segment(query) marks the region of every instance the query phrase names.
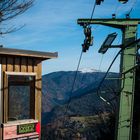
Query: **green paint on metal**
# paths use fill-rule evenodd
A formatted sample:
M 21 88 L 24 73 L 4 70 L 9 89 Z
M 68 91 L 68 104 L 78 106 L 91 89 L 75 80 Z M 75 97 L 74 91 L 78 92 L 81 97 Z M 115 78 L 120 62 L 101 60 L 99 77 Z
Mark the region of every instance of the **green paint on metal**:
M 117 136 L 117 140 L 131 140 L 132 138 L 132 130 L 133 112 L 134 100 L 135 82 L 135 70 L 132 72 L 127 70 L 133 68 L 136 64 L 136 53 L 137 45 L 135 45 L 131 47 L 126 49 L 122 52 L 121 59 L 121 72 L 126 74 L 123 75 L 122 74 L 122 78 L 124 78 L 122 82 L 122 91 L 120 97 L 120 107 L 119 112 Z M 125 28 L 123 32 L 123 44 L 125 45 L 130 43 L 131 42 L 135 41 L 136 37 L 137 27 L 137 25 L 128 25 L 130 26 L 125 26 Z M 125 71 L 129 71 L 127 73 L 125 73 Z M 128 55 L 130 54 L 135 54 L 133 55 Z
M 124 26 L 129 26 L 133 25 L 134 26 L 135 25 L 136 26 L 140 23 L 140 19 L 79 19 L 78 18 L 77 23 L 81 25 L 86 24 L 98 24 L 112 27 L 122 29 L 120 28 L 124 28 Z
M 133 114 L 134 102 L 135 82 L 135 70 L 133 71 L 128 71 L 136 66 L 136 55 L 137 45 L 135 44 L 128 48 L 124 49 L 122 53 L 121 54 L 121 60 L 120 69 L 121 73 L 126 73 L 121 75 L 123 76 L 121 77 L 122 81 L 121 88 L 122 90 L 120 94 L 120 106 L 118 116 L 118 124 L 116 132 L 117 132 L 115 140 L 132 140 L 132 128 Z M 81 25 L 82 26 L 85 24 L 99 24 L 107 26 L 116 28 L 121 29 L 123 36 L 122 46 L 126 45 L 136 40 L 137 28 L 138 24 L 140 23 L 140 19 L 78 19 L 77 23 Z M 133 55 L 128 55 L 131 54 Z

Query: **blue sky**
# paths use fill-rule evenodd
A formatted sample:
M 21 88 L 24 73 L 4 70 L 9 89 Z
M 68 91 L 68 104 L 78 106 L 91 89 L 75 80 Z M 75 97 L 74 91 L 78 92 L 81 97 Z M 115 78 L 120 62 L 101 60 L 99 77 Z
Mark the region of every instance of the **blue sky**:
M 33 7 L 32 7 L 27 11 L 23 14 L 10 21 L 7 21 L 7 25 L 11 25 L 19 27 L 25 24 L 25 27 L 18 31 L 10 34 L 4 35 L 0 38 L 0 42 L 6 47 L 13 48 L 27 49 L 40 51 L 53 52 L 58 52 L 59 56 L 57 59 L 53 59 L 43 62 L 43 74 L 58 71 L 76 70 L 77 65 L 79 57 L 81 50 L 81 45 L 84 39 L 83 29 L 77 23 L 77 18 L 90 18 L 94 0 L 58 0 L 60 1 L 54 0 L 36 0 Z M 93 25 L 92 28 L 92 33 L 94 37 L 94 45 L 90 48 L 88 52 L 83 54 L 81 63 L 80 68 L 84 68 L 99 69 L 99 65 L 102 57 L 103 57 L 101 68 L 102 71 L 106 71 L 112 59 L 118 51 L 117 49 L 111 49 L 103 56 L 97 52 L 105 38 L 108 34 L 116 31 L 119 34 L 115 42 L 116 44 L 121 43 L 121 32 L 118 30 L 102 26 Z M 95 14 L 94 14 L 93 18 L 111 18 L 112 13 L 116 13 L 118 18 L 121 17 L 125 17 L 125 14 L 130 10 L 133 5 L 134 7 L 130 17 L 140 18 L 139 9 L 140 4 L 140 0 L 131 0 L 125 5 L 121 4 L 116 0 L 104 0 L 101 6 L 96 6 Z M 112 68 L 111 71 L 119 71 L 119 58 Z M 140 37 L 140 33 L 138 33 L 138 37 Z

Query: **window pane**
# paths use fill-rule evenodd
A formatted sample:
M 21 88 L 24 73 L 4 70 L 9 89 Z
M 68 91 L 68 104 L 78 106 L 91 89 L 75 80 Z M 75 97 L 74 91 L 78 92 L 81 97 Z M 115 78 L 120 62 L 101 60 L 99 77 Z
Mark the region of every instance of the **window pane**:
M 10 86 L 9 89 L 9 120 L 12 119 L 10 120 L 15 120 L 30 119 L 30 87 L 28 86 Z
M 19 120 L 30 119 L 34 118 L 34 97 L 35 91 L 34 89 L 35 77 L 33 76 L 10 75 L 8 77 L 8 91 L 9 89 L 8 96 L 8 120 L 10 121 Z

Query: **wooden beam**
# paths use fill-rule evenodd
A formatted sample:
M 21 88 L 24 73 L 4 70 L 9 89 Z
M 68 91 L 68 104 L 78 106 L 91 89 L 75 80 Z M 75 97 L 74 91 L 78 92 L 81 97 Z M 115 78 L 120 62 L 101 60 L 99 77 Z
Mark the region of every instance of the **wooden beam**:
M 34 67 L 34 72 L 38 73 L 37 74 L 35 81 L 35 111 L 36 115 L 35 113 L 36 118 L 35 119 L 39 120 L 41 123 L 41 102 L 42 90 L 41 92 L 42 85 L 41 84 L 42 78 L 41 74 L 42 76 L 42 63 L 40 61 L 36 61 Z
M 3 112 L 2 110 L 3 114 L 3 120 L 2 118 L 3 123 L 5 123 L 7 119 L 7 117 L 6 117 L 8 113 L 7 112 L 7 98 L 4 97 L 6 97 L 8 93 L 7 80 L 6 81 L 7 78 L 5 72 L 7 69 L 7 59 L 8 58 L 4 57 L 2 59 L 2 78 L 3 86 L 2 84 L 3 93 L 2 91 L 3 95 L 2 93 L 3 99 L 3 104 L 2 102 L 3 106 Z

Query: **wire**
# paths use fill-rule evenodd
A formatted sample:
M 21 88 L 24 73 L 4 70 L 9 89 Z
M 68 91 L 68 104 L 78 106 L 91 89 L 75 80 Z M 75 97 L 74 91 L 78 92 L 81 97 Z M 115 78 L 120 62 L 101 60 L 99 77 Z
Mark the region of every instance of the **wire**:
M 63 116 L 65 116 L 66 115 L 69 108 L 70 103 L 72 96 L 72 95 L 76 81 L 77 76 L 79 68 L 81 61 L 83 52 L 82 50 L 80 56 L 77 67 L 74 78 L 72 85 L 72 87 L 70 91 L 70 94 L 67 105 L 66 104 L 66 109 Z
M 103 53 L 99 64 L 98 72 L 99 71 L 100 71 L 103 60 L 104 56 Z
M 98 71 L 99 71 L 100 71 L 103 60 L 104 55 L 102 53 L 102 55 L 99 65 Z M 87 73 L 86 71 L 85 76 L 84 75 L 80 83 L 84 83 L 83 82 L 84 76 L 86 80 L 87 76 L 88 72 Z M 96 77 L 96 79 L 98 79 L 99 73 L 100 72 L 98 72 Z M 75 113 L 76 117 L 78 113 L 78 109 Z
M 102 83 L 100 83 L 98 89 L 97 87 L 97 92 L 100 88 L 100 86 L 102 85 L 106 77 L 108 74 L 108 73 L 110 70 L 112 66 L 110 66 L 106 74 L 105 75 L 104 79 L 102 79 L 101 81 Z M 110 88 L 111 90 L 111 92 L 115 93 L 114 88 L 113 90 L 110 86 L 108 89 Z M 117 49 L 114 54 L 112 60 L 117 54 L 116 53 Z M 119 43 L 121 38 L 120 37 L 117 43 L 118 45 Z M 114 61 L 117 59 L 116 57 Z M 106 87 L 108 86 L 103 85 Z M 116 7 L 116 9 L 117 9 L 117 8 Z M 118 57 L 118 56 L 117 55 L 117 57 Z M 113 61 L 113 63 L 114 63 L 114 62 Z M 113 64 L 112 63 L 112 65 L 113 65 Z M 103 82 L 102 81 L 103 80 Z M 101 85 L 100 85 L 100 84 L 101 84 Z
M 110 86 L 108 85 L 107 87 L 104 83 L 104 87 L 111 91 L 112 94 L 113 92 L 116 96 L 116 91 Z M 117 52 L 117 48 L 116 51 L 115 51 L 112 59 L 116 56 Z M 120 38 L 121 39 L 120 37 L 117 44 L 121 43 L 120 42 Z
M 133 0 L 134 2 L 133 1 L 132 6 L 127 14 L 130 15 L 133 10 L 135 5 L 136 5 L 137 0 Z
M 108 100 L 101 96 L 99 92 L 100 89 L 107 75 L 115 61 L 119 55 L 124 49 L 132 47 L 130 46 L 136 44 L 139 42 L 140 42 L 140 38 L 136 40 L 124 46 L 122 46 L 122 48 L 116 55 L 110 65 L 107 71 L 99 84 L 99 86 L 97 88 L 96 92 L 100 99 L 102 100 L 109 105 L 111 105 L 114 111 L 115 111 L 115 110 L 112 103 L 110 102 L 113 101 L 115 99 L 117 98 L 115 97 L 117 97 L 121 94 L 115 95 L 117 96 L 112 98 L 113 99 Z M 122 91 L 123 87 L 122 88 L 118 93 L 120 93 Z M 123 85 L 124 87 L 124 82 Z
M 99 72 L 100 71 L 103 60 L 104 55 L 102 54 L 99 65 L 99 68 L 96 70 Z M 81 81 L 82 84 L 83 82 L 83 80 L 87 78 L 87 76 L 88 72 L 86 72 L 84 76 L 83 74 L 83 77 Z M 98 79 L 99 73 L 97 74 L 96 79 Z M 84 79 L 84 77 L 85 77 L 85 78 Z
M 70 103 L 72 96 L 72 95 L 76 81 L 77 76 L 79 68 L 81 62 L 83 51 L 82 49 L 81 53 L 78 63 L 78 64 L 74 78 L 72 85 L 71 91 L 70 92 L 70 96 L 68 100 L 68 101 L 65 112 L 64 113 L 64 117 L 66 115 L 69 108 Z M 96 0 L 95 1 L 95 3 L 94 3 L 91 15 L 90 20 L 93 20 L 92 19 L 95 11 L 96 5 Z M 91 22 L 92 21 L 90 21 L 90 22 Z
M 96 0 L 95 1 L 95 3 L 94 3 L 91 15 L 90 20 L 93 20 L 92 19 L 95 11 L 96 5 Z M 91 22 L 92 21 L 90 21 L 90 22 Z
M 130 48 L 130 46 L 138 43 L 139 41 L 140 43 L 140 38 L 136 40 L 122 47 L 122 48 L 116 55 L 110 65 L 108 69 L 100 83 L 97 89 L 97 94 L 99 97 L 101 99 L 109 105 L 111 105 L 111 104 L 110 100 L 106 100 L 105 98 L 101 96 L 99 92 L 100 88 L 103 83 L 105 79 L 113 64 L 119 55 L 124 49 L 129 48 Z
M 76 81 L 77 76 L 79 68 L 81 61 L 83 53 L 83 51 L 81 51 L 81 52 L 78 63 L 74 77 L 73 84 L 72 82 L 72 87 L 70 91 L 70 95 L 68 100 L 68 104 L 67 102 L 65 109 L 64 107 L 64 113 L 61 117 L 60 115 L 59 118 L 53 122 L 57 123 L 57 125 L 58 125 L 57 121 L 60 120 L 58 121 L 62 121 L 63 126 L 65 121 L 65 117 L 68 111 L 70 103 L 72 96 L 72 95 Z M 63 117 L 64 117 L 64 118 L 60 118 Z M 58 127 L 58 126 L 57 126 L 57 127 Z
M 113 110 L 115 111 L 115 110 L 112 103 L 111 104 L 112 99 L 110 100 L 105 99 L 105 98 L 100 95 L 99 91 L 104 81 L 112 66 L 119 55 L 123 50 L 130 47 L 130 46 L 135 44 L 139 42 L 140 40 L 140 39 L 139 39 L 135 40 L 135 41 L 130 43 L 127 45 L 122 47 L 122 48 L 116 55 L 112 61 L 108 69 L 103 78 L 99 84 L 98 88 L 97 86 L 97 91 L 96 92 L 100 99 L 102 100 L 109 105 L 112 106 Z M 80 63 L 80 59 L 79 61 L 76 73 L 75 77 L 78 77 L 77 76 L 77 75 Z M 73 91 L 74 86 L 76 79 L 77 78 L 74 78 L 74 83 L 72 87 L 73 87 L 72 90 Z M 64 115 L 66 115 L 67 111 L 69 107 L 69 105 L 68 103 L 67 105 L 67 109 Z M 69 104 L 70 103 L 71 99 L 70 97 Z M 116 98 L 119 94 L 115 97 Z M 80 57 L 81 59 L 81 56 Z M 113 99 L 114 101 L 114 98 Z
M 132 0 L 133 3 L 130 5 L 132 5 L 130 9 L 129 11 L 128 9 L 128 13 L 127 11 L 126 15 L 130 15 L 133 10 L 135 5 L 136 5 L 137 0 Z M 117 6 L 116 10 L 115 8 L 115 13 L 113 14 L 117 14 L 118 12 L 119 11 L 123 8 L 125 8 L 121 6 Z
M 116 6 L 114 13 L 116 16 L 117 13 L 118 8 L 119 10 L 119 2 Z
M 99 92 L 100 88 L 104 81 L 112 66 L 119 55 L 123 49 L 121 49 L 114 58 L 109 67 L 107 70 L 107 71 L 104 76 L 100 83 L 99 82 L 99 86 L 97 88 L 97 94 L 99 97 L 101 99 L 107 103 L 107 104 L 111 104 L 108 102 L 107 101 L 107 100 L 100 95 Z

